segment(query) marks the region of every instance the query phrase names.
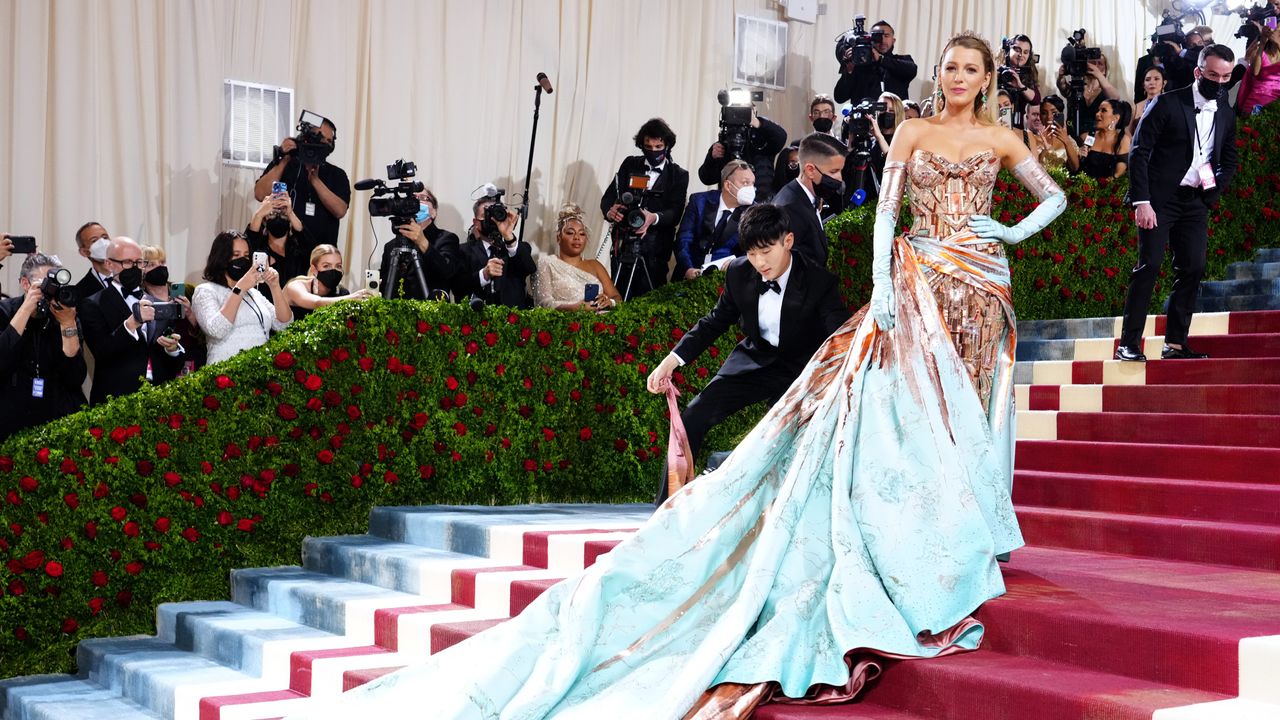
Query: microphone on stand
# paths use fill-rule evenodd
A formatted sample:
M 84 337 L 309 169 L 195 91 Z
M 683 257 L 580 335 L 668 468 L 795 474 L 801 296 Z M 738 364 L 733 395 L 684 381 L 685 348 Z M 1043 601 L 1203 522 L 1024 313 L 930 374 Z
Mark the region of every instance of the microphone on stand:
M 539 72 L 536 77 L 537 81 L 544 92 L 549 95 L 553 93 L 553 89 L 548 77 L 545 73 Z

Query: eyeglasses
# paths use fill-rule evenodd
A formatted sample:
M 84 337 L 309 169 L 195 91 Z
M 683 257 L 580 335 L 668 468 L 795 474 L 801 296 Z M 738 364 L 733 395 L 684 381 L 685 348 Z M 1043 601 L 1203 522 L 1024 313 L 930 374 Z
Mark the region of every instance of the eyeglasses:
M 153 263 L 142 259 L 134 260 L 122 260 L 114 258 L 107 258 L 112 262 L 116 263 L 127 269 L 136 267 L 142 269 L 148 269 Z

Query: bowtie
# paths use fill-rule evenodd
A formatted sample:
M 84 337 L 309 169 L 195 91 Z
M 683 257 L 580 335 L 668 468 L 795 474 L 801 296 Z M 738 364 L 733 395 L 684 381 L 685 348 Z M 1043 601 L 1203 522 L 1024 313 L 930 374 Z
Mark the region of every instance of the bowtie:
M 136 299 L 141 299 L 143 296 L 143 290 L 140 288 L 129 292 L 125 292 L 122 294 L 126 297 L 132 297 Z
M 779 283 L 775 280 L 762 280 L 762 281 L 759 287 L 759 293 L 762 295 L 769 291 L 772 291 L 781 295 L 781 289 Z
M 662 170 L 661 168 L 652 167 L 648 167 L 647 169 L 647 173 L 654 173 L 661 174 Z
M 1217 109 L 1217 105 L 1216 100 L 1208 100 L 1197 109 L 1198 112 L 1204 112 L 1215 113 Z

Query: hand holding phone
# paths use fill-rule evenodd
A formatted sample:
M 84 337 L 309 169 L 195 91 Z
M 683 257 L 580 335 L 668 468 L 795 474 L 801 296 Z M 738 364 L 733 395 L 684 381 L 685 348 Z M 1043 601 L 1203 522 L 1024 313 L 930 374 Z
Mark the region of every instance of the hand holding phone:
M 589 303 L 594 301 L 599 296 L 600 290 L 600 285 L 595 283 L 590 283 L 585 285 L 584 292 L 584 301 Z
M 6 236 L 12 245 L 11 252 L 18 254 L 32 254 L 36 252 L 36 241 L 34 236 L 11 235 Z
M 281 181 L 274 181 L 272 187 L 272 194 L 287 194 L 288 190 L 288 187 L 286 183 Z
M 256 271 L 260 273 L 265 272 L 268 266 L 267 253 L 259 251 L 252 254 L 252 264 Z
M 185 282 L 175 282 L 170 284 L 170 296 L 174 298 L 185 297 L 186 293 L 186 287 Z

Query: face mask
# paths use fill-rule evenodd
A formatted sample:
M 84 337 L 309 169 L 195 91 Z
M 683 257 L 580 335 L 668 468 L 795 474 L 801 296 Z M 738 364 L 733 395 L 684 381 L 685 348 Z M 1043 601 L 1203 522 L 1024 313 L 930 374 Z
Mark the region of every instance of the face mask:
M 419 210 L 414 221 L 421 225 L 427 222 L 431 217 L 429 204 L 424 203 L 420 203 Z
M 844 183 L 825 174 L 821 174 L 819 183 L 815 187 L 815 194 L 824 199 L 829 200 L 834 200 L 839 198 L 844 192 Z
M 146 283 L 152 286 L 161 286 L 168 283 L 169 273 L 167 266 L 162 266 L 151 269 L 143 276 Z
M 895 129 L 895 123 L 896 117 L 894 113 L 890 112 L 886 112 L 878 114 L 878 120 L 879 126 L 882 131 L 891 131 Z
M 237 281 L 244 277 L 248 272 L 251 266 L 251 262 L 250 258 L 244 257 L 231 260 L 227 268 L 227 275 L 234 280 Z
M 281 238 L 286 237 L 289 231 L 291 224 L 289 218 L 281 216 L 274 216 L 267 219 L 264 224 L 266 232 L 270 237 Z
M 1197 88 L 1201 95 L 1209 100 L 1217 100 L 1219 95 L 1223 88 L 1224 84 L 1209 79 L 1202 76 L 1198 81 Z
M 142 279 L 142 270 L 137 267 L 131 267 L 124 270 L 117 274 L 116 278 L 124 292 L 131 292 L 135 290 L 140 286 Z
M 822 117 L 811 121 L 815 131 L 821 133 L 829 133 L 833 126 L 833 119 Z
M 755 202 L 756 192 L 756 186 L 742 186 L 736 192 L 735 197 L 740 205 L 750 205 Z
M 666 153 L 665 149 L 661 150 L 652 150 L 646 149 L 642 151 L 646 160 L 651 167 L 656 167 L 662 163 Z
M 330 269 L 316 273 L 316 279 L 332 292 L 337 290 L 343 276 L 343 271 L 336 269 Z
M 91 244 L 89 251 L 89 256 L 91 260 L 101 262 L 106 260 L 109 246 L 110 246 L 110 240 L 106 238 L 100 238 Z

